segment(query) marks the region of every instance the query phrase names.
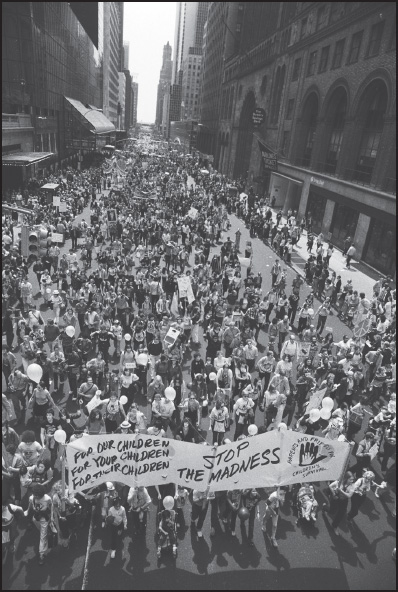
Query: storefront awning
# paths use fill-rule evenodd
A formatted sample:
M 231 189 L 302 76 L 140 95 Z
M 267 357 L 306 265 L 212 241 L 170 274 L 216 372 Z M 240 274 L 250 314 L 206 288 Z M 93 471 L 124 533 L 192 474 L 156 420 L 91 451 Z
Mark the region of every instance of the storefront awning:
M 54 154 L 51 152 L 18 152 L 16 153 L 2 156 L 2 165 L 9 166 L 28 166 L 32 165 L 49 158 Z
M 115 127 L 107 118 L 101 111 L 97 110 L 97 108 L 90 105 L 86 106 L 81 102 L 77 100 L 65 97 L 66 100 L 84 119 L 90 127 L 90 131 L 92 131 L 96 134 L 103 134 L 110 133 L 116 131 Z

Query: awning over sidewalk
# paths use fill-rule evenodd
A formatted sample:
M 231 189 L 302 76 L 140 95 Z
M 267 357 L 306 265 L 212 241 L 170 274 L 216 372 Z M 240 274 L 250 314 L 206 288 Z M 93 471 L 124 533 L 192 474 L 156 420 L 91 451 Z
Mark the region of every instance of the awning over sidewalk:
M 97 110 L 97 108 L 90 105 L 85 105 L 81 102 L 77 100 L 65 97 L 65 100 L 76 110 L 86 123 L 90 130 L 97 134 L 104 134 L 116 131 L 115 127 L 101 111 Z
M 2 165 L 9 166 L 19 166 L 23 167 L 32 165 L 49 158 L 53 156 L 54 153 L 50 152 L 18 152 L 16 153 L 2 156 Z

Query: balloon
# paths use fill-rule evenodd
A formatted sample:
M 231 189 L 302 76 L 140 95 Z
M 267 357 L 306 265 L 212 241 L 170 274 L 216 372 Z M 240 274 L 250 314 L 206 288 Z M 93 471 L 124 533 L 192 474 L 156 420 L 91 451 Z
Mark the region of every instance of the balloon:
M 213 381 L 216 380 L 217 377 L 216 373 L 212 372 L 209 375 L 209 379 Z
M 207 407 L 208 405 L 208 400 L 206 399 L 204 399 L 202 403 L 202 407 Z
M 251 424 L 248 428 L 248 434 L 251 436 L 253 436 L 257 434 L 258 432 L 258 428 L 255 424 Z
M 331 412 L 330 410 L 326 408 L 322 408 L 320 411 L 320 415 L 321 419 L 326 420 L 328 420 L 331 416 Z
M 166 510 L 172 510 L 172 509 L 174 506 L 174 500 L 172 496 L 166 496 L 163 501 L 163 505 Z
M 70 337 L 74 337 L 75 333 L 75 328 L 72 326 L 67 326 L 65 330 L 66 335 L 68 335 Z
M 126 333 L 124 336 L 125 341 L 131 341 L 131 335 Z
M 165 397 L 170 401 L 174 401 L 174 400 L 176 396 L 176 392 L 174 388 L 172 387 L 167 387 L 165 390 Z
M 324 397 L 322 401 L 322 408 L 325 409 L 332 410 L 334 406 L 334 400 L 330 397 Z
M 241 507 L 238 512 L 238 515 L 240 519 L 242 522 L 247 520 L 248 519 L 250 514 L 248 509 L 245 507 Z
M 281 422 L 278 427 L 278 430 L 281 431 L 286 431 L 288 429 L 287 425 L 283 422 Z
M 123 406 L 124 405 L 128 403 L 128 398 L 124 395 L 123 394 L 120 398 L 120 402 Z
M 34 382 L 39 383 L 41 379 L 43 374 L 43 370 L 41 366 L 39 364 L 33 363 L 28 366 L 27 370 L 27 374 L 30 379 Z
M 339 434 L 337 441 L 344 442 L 346 442 L 347 441 L 345 436 L 342 433 L 340 436 Z
M 66 440 L 66 434 L 64 430 L 60 429 L 59 429 L 54 432 L 54 437 L 55 441 L 61 444 L 65 444 Z
M 320 413 L 321 412 L 317 409 L 312 409 L 309 414 L 309 417 L 312 422 L 315 422 L 319 420 L 321 416 Z
M 308 312 L 308 315 L 312 317 L 314 314 L 314 310 L 311 308 L 309 308 L 307 312 Z

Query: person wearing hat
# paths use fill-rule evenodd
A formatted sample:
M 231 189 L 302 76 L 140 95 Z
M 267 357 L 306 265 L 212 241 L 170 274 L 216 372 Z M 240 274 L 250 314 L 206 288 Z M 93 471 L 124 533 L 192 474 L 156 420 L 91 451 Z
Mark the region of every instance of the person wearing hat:
M 126 418 L 119 426 L 116 430 L 115 433 L 116 434 L 134 434 L 134 430 L 130 428 L 132 427 L 130 423 Z
M 370 465 L 372 458 L 372 453 L 370 452 L 376 442 L 376 435 L 372 432 L 368 431 L 365 435 L 364 439 L 359 442 L 358 448 L 356 453 L 357 463 L 355 472 L 357 477 L 361 477 L 364 469 L 368 469 Z
M 112 506 L 114 501 L 118 496 L 115 486 L 112 482 L 106 482 L 106 486 L 105 490 L 101 490 L 101 496 L 100 494 L 101 506 L 102 528 L 105 528 L 106 524 L 106 520 L 108 515 L 109 510 Z
M 58 289 L 54 289 L 53 292 L 49 301 L 49 304 L 53 311 L 55 315 L 55 320 L 58 324 L 60 313 L 61 307 L 63 304 L 63 300 Z

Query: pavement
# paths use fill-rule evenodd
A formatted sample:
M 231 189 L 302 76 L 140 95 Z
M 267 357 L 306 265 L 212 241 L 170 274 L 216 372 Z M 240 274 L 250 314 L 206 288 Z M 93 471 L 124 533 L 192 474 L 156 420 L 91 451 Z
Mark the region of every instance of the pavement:
M 50 552 L 44 566 L 38 566 L 37 559 L 38 532 L 22 528 L 17 539 L 17 550 L 3 570 L 3 589 L 18 590 L 36 589 L 49 590 L 69 590 L 82 589 L 84 576 L 84 588 L 89 590 L 108 589 L 124 590 L 132 587 L 149 590 L 225 589 L 259 589 L 386 590 L 395 589 L 395 563 L 391 558 L 391 553 L 396 544 L 395 523 L 392 513 L 395 507 L 395 495 L 390 489 L 383 492 L 379 500 L 370 494 L 352 525 L 342 523 L 341 536 L 336 536 L 330 527 L 328 517 L 320 512 L 315 527 L 297 527 L 291 506 L 288 500 L 282 509 L 277 534 L 280 548 L 274 549 L 258 523 L 255 524 L 254 547 L 250 549 L 238 520 L 235 537 L 220 523 L 214 538 L 210 537 L 210 521 L 208 513 L 203 529 L 204 539 L 198 539 L 195 529 L 189 526 L 190 503 L 184 510 L 185 524 L 179 534 L 178 555 L 176 561 L 165 554 L 159 565 L 156 557 L 155 532 L 155 518 L 157 510 L 157 496 L 154 488 L 148 488 L 153 501 L 150 511 L 146 537 L 133 536 L 131 523 L 114 560 L 110 558 L 109 535 L 106 529 L 100 529 L 100 516 L 94 515 L 91 529 L 85 524 L 79 532 L 78 542 L 68 550 L 57 549 Z M 270 268 L 277 255 L 258 239 L 251 239 L 242 221 L 231 214 L 231 229 L 224 237 L 230 236 L 233 240 L 238 227 L 242 231 L 241 246 L 248 240 L 252 240 L 254 269 L 263 275 L 263 294 L 271 288 Z M 350 330 L 334 315 L 327 321 L 333 328 L 336 342 Z M 203 418 L 201 426 L 201 438 L 212 441 L 208 418 Z M 184 379 L 188 380 L 192 353 L 188 352 L 183 367 Z M 259 338 L 259 351 L 260 355 L 268 341 L 267 333 L 261 330 Z M 295 266 L 287 267 L 287 286 L 289 290 L 296 271 Z M 325 500 L 323 492 L 326 484 L 322 483 L 316 495 L 320 506 Z M 68 409 L 75 410 L 75 404 L 65 398 L 59 404 L 67 404 Z M 202 329 L 200 329 L 200 354 L 205 353 Z M 264 422 L 261 412 L 257 411 L 256 424 L 260 426 Z M 35 274 L 30 273 L 35 294 L 38 290 Z M 301 290 L 301 300 L 311 289 L 304 284 Z M 81 216 L 89 221 L 89 212 L 86 208 Z M 380 462 L 375 458 L 374 467 L 377 474 Z M 219 250 L 219 246 L 211 249 L 210 257 Z M 68 252 L 70 241 L 66 242 L 63 252 Z M 43 317 L 48 317 L 52 313 L 42 310 Z M 264 503 L 260 502 L 260 513 L 264 511 Z M 141 410 L 147 413 L 147 408 L 142 404 Z M 232 440 L 234 426 L 229 434 Z M 112 361 L 116 366 L 118 362 L 115 357 Z M 373 283 L 368 281 L 370 291 Z M 94 257 L 93 268 L 97 265 Z

